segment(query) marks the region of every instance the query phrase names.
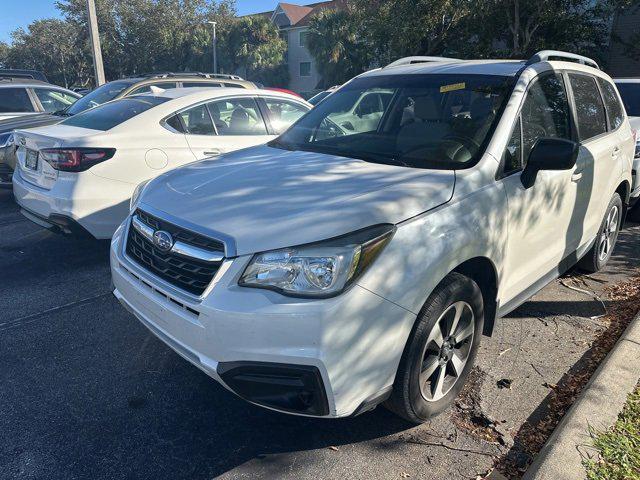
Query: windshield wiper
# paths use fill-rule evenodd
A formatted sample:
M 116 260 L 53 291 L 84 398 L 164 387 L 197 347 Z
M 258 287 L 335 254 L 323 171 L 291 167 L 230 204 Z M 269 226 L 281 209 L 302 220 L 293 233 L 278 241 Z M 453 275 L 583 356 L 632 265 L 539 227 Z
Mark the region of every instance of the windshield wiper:
M 66 109 L 61 109 L 63 110 L 59 110 L 52 113 L 53 115 L 58 116 L 65 117 L 72 116 L 72 114 L 67 112 Z

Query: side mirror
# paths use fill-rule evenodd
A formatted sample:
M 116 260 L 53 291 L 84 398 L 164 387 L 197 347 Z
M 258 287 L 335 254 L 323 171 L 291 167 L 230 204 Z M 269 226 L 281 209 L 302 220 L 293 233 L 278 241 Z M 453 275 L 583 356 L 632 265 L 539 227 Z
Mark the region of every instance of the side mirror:
M 521 180 L 524 187 L 529 188 L 534 184 L 538 171 L 545 170 L 569 170 L 575 166 L 579 149 L 579 145 L 575 142 L 569 140 L 557 138 L 539 138 L 535 143 L 529 155 L 526 166 L 521 175 Z

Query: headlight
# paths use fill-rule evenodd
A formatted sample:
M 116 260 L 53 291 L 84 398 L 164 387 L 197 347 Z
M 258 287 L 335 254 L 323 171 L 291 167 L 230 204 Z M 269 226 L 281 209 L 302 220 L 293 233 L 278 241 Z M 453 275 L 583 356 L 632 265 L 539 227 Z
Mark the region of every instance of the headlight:
M 147 184 L 148 184 L 149 180 L 146 180 L 137 185 L 134 191 L 130 200 L 130 212 L 134 212 L 132 211 L 137 207 L 138 201 L 140 198 L 143 191 Z
M 0 148 L 3 148 L 13 144 L 13 133 L 11 132 L 6 132 L 8 133 L 4 133 L 0 134 Z
M 338 295 L 365 271 L 391 239 L 395 231 L 395 226 L 386 224 L 372 227 L 343 236 L 317 243 L 265 252 L 254 255 L 239 281 L 239 286 L 272 289 L 285 295 L 301 297 L 324 298 Z

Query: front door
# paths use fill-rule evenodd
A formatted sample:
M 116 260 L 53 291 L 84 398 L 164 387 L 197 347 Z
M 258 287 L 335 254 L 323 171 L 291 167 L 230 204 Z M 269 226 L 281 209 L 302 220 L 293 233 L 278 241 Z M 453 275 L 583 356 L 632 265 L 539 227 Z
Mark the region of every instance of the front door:
M 504 279 L 508 279 L 503 289 L 502 304 L 507 303 L 552 272 L 568 256 L 578 247 L 579 238 L 576 229 L 583 207 L 578 205 L 577 184 L 575 178 L 577 166 L 570 170 L 539 171 L 533 187 L 525 188 L 521 180 L 521 172 L 537 139 L 542 137 L 573 139 L 569 104 L 563 76 L 557 72 L 539 76 L 529 88 L 518 119 L 505 153 L 505 176 L 502 180 L 508 198 L 508 238 L 506 246 Z

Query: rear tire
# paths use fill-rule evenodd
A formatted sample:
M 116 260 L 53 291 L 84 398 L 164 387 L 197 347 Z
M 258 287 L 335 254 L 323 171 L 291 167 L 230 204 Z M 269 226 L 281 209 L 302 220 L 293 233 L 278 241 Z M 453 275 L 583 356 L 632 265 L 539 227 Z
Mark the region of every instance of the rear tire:
M 450 405 L 463 387 L 475 360 L 482 332 L 484 319 L 483 300 L 481 290 L 474 281 L 460 273 L 450 273 L 429 297 L 417 319 L 406 345 L 399 366 L 391 396 L 385 403 L 386 407 L 398 415 L 413 423 L 419 424 L 438 414 Z
M 594 245 L 578 263 L 578 267 L 590 273 L 594 273 L 602 269 L 610 259 L 616 244 L 623 216 L 623 206 L 621 198 L 619 194 L 615 193 L 608 206 L 603 220 L 600 226 Z

